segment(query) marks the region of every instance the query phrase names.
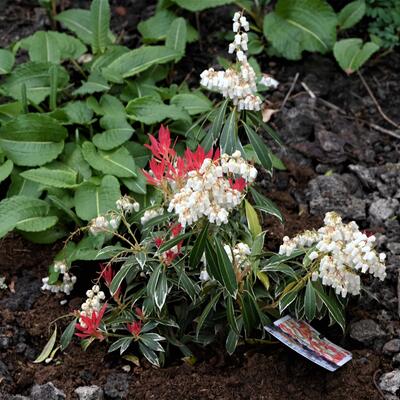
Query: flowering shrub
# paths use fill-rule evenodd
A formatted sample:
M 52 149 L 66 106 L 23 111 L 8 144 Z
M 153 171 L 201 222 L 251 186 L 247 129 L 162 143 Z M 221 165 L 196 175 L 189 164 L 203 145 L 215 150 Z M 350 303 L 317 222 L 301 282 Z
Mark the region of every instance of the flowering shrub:
M 349 294 L 360 294 L 361 282 L 359 273 L 369 273 L 381 279 L 385 277 L 384 255 L 374 251 L 375 238 L 362 233 L 354 222 L 345 225 L 336 213 L 328 213 L 325 218 L 325 225 L 317 231 L 306 231 L 291 239 L 285 237 L 278 254 L 268 257 L 263 251 L 265 234 L 262 230 L 256 210 L 271 212 L 269 201 L 252 187 L 257 174 L 255 167 L 242 158 L 240 152 L 228 155 L 212 149 L 208 153 L 200 146 L 194 151 L 188 149 L 180 156 L 175 149 L 168 128 L 161 127 L 158 138 L 150 136 L 149 148 L 152 154 L 148 170 L 143 171 L 147 180 L 159 193 L 147 207 L 139 209 L 135 199 L 124 197 L 118 200 L 118 210 L 106 216 L 104 221 L 117 220 L 120 225 L 117 231 L 109 223 L 91 231 L 91 235 L 114 233 L 115 242 L 99 251 L 111 260 L 102 266 L 98 278 L 91 289 L 86 292 L 87 298 L 61 339 L 63 348 L 67 346 L 75 330 L 85 349 L 94 339 L 110 343 L 109 351 L 118 351 L 121 355 L 130 348 L 137 350 L 154 365 L 162 365 L 171 347 L 178 347 L 185 357 L 191 358 L 193 345 L 205 345 L 224 338 L 227 351 L 233 353 L 240 340 L 265 336 L 263 328 L 271 319 L 289 311 L 309 321 L 327 315 L 344 329 L 345 324 L 343 299 Z M 248 201 L 250 194 L 254 202 L 254 208 Z

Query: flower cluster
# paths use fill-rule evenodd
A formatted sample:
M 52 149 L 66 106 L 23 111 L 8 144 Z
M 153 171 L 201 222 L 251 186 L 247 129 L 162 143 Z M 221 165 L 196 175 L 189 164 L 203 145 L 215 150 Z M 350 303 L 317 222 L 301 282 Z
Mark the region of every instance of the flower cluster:
M 176 257 L 180 254 L 183 242 L 184 241 L 181 241 L 170 249 L 166 251 L 161 254 L 161 258 L 162 262 L 166 265 L 170 265 Z M 171 227 L 170 228 L 170 238 L 168 239 L 172 239 L 180 234 L 182 230 L 182 226 L 179 224 L 177 224 Z M 165 241 L 165 239 L 161 237 L 158 237 L 155 239 L 155 243 L 158 249 Z
M 234 104 L 238 106 L 238 110 L 252 110 L 259 111 L 261 108 L 262 100 L 257 94 L 257 81 L 256 74 L 254 70 L 247 60 L 246 52 L 248 48 L 248 34 L 245 32 L 249 30 L 249 24 L 246 18 L 241 13 L 236 12 L 233 19 L 233 30 L 235 34 L 234 40 L 229 46 L 229 54 L 236 53 L 237 64 L 229 68 L 225 71 L 216 71 L 212 68 L 204 71 L 200 74 L 201 80 L 200 84 L 210 90 L 214 90 L 219 92 L 226 98 L 230 98 Z M 266 87 L 277 87 L 277 81 L 264 74 L 260 82 Z
M 41 288 L 43 290 L 48 290 L 54 293 L 64 293 L 69 296 L 77 280 L 76 276 L 68 272 L 68 266 L 62 261 L 55 261 L 53 268 L 55 272 L 59 272 L 62 276 L 62 281 L 53 284 L 49 284 L 49 276 L 42 279 L 43 284 Z
M 243 270 L 247 269 L 251 264 L 249 259 L 250 253 L 251 255 L 251 250 L 248 245 L 242 242 L 238 242 L 232 249 L 229 245 L 224 245 L 225 252 L 226 252 L 230 260 L 236 268 Z
M 159 216 L 163 215 L 164 211 L 164 209 L 162 208 L 155 208 L 147 210 L 146 210 L 140 220 L 142 225 L 146 224 L 147 222 L 156 217 Z
M 130 197 L 125 195 L 126 196 L 124 196 L 117 200 L 116 205 L 117 209 L 122 212 L 128 214 L 132 213 L 132 211 L 138 212 L 140 208 L 140 206 L 138 202 L 134 201 Z
M 86 329 L 86 324 L 83 317 L 90 317 L 94 312 L 99 313 L 102 307 L 102 302 L 105 298 L 105 295 L 103 291 L 101 291 L 99 285 L 94 285 L 91 289 L 86 292 L 87 299 L 81 306 L 81 310 L 79 313 L 80 317 L 79 322 L 82 327 Z
M 378 254 L 374 248 L 376 239 L 373 235 L 369 236 L 361 232 L 355 222 L 344 224 L 340 216 L 334 212 L 327 212 L 324 221 L 325 226 L 321 227 L 317 232 L 305 232 L 292 239 L 284 238 L 284 243 L 280 248 L 280 254 L 291 255 L 294 250 L 309 247 L 315 247 L 310 253 L 309 258 L 318 265 L 318 270 L 313 272 L 312 279 L 322 279 L 322 284 L 333 287 L 336 292 L 344 297 L 348 294 L 359 295 L 361 286 L 359 272 L 368 273 L 382 280 L 386 277 L 384 260 L 387 256 L 383 253 Z
M 166 198 L 169 202 L 168 207 L 169 212 L 175 212 L 178 216 L 178 222 L 183 228 L 196 222 L 204 216 L 212 223 L 219 225 L 228 223 L 229 212 L 240 204 L 242 200 L 242 192 L 246 186 L 254 181 L 257 175 L 257 170 L 241 157 L 241 153 L 237 151 L 231 156 L 224 154 L 220 157 L 217 150 L 214 155 L 212 150 L 206 154 L 200 146 L 194 153 L 187 149 L 184 157 L 178 157 L 171 147 L 170 133 L 167 129 L 161 128 L 158 141 L 150 135 L 153 145 L 149 146 L 154 156 L 150 163 L 151 172 L 144 172 L 149 183 L 159 187 L 163 191 Z

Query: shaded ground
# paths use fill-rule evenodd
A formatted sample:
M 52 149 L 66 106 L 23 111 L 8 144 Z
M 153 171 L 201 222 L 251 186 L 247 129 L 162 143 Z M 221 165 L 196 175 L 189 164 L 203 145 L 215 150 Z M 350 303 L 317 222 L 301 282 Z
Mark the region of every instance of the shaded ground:
M 218 346 L 198 353 L 199 361 L 193 368 L 178 360 L 168 367 L 157 371 L 144 362 L 127 373 L 121 369 L 127 362 L 106 354 L 103 346 L 95 345 L 86 353 L 75 343 L 51 365 L 32 363 L 49 337 L 48 325 L 54 319 L 79 307 L 82 300 L 78 289 L 67 305 L 60 305 L 61 297 L 40 293 L 40 281 L 59 246 L 35 246 L 13 235 L 3 239 L 0 246 L 0 276 L 5 275 L 12 292 L 0 291 L 0 400 L 7 400 L 6 393 L 28 394 L 32 385 L 51 382 L 66 393 L 68 399 L 75 399 L 74 390 L 78 386 L 94 384 L 110 388 L 120 387 L 127 399 L 295 399 L 333 399 L 373 400 L 382 398 L 374 383 L 382 373 L 392 370 L 397 363 L 393 360 L 400 351 L 383 355 L 382 347 L 389 339 L 398 337 L 400 332 L 397 310 L 397 270 L 400 260 L 400 226 L 396 217 L 400 214 L 396 189 L 400 157 L 399 142 L 388 135 L 371 128 L 371 122 L 384 129 L 394 130 L 380 115 L 358 76 L 346 77 L 330 58 L 307 55 L 302 63 L 279 63 L 259 57 L 261 67 L 282 82 L 280 88 L 269 97 L 271 108 L 280 109 L 297 72 L 300 76 L 282 110 L 270 122 L 281 134 L 288 147 L 280 148 L 270 143 L 289 169 L 277 172 L 273 178 L 261 175 L 259 182 L 268 196 L 278 204 L 286 219 L 284 226 L 272 218 L 263 222 L 268 231 L 268 248 L 275 251 L 284 234 L 291 235 L 301 230 L 318 226 L 325 211 L 338 208 L 348 219 L 354 219 L 364 228 L 369 228 L 378 233 L 381 249 L 389 253 L 388 279 L 383 284 L 375 283 L 366 287 L 373 294 L 351 304 L 347 317 L 351 329 L 359 320 L 371 319 L 379 325 L 382 332 L 366 341 L 354 340 L 355 334 L 343 336 L 334 328 L 319 326 L 326 335 L 353 352 L 354 360 L 335 373 L 327 372 L 278 344 L 265 347 L 241 346 L 233 357 L 227 357 Z M 202 31 L 202 42 L 189 46 L 188 54 L 176 73 L 194 80 L 201 70 L 216 60 L 216 55 L 224 55 L 226 45 L 219 38 L 206 33 L 218 30 L 223 21 L 229 21 L 231 13 L 221 8 L 218 12 L 202 14 L 199 27 Z M 399 79 L 400 55 L 394 53 L 385 58 L 373 61 L 363 73 L 378 101 L 391 118 L 395 119 L 400 105 L 400 88 Z M 47 16 L 30 1 L 17 0 L 0 3 L 0 46 L 48 26 Z M 140 42 L 135 26 L 139 20 L 151 16 L 155 2 L 136 0 L 112 1 L 113 25 L 122 36 L 122 41 L 132 47 Z M 383 200 L 389 211 L 382 216 L 374 208 L 375 203 Z M 87 5 L 88 1 L 65 1 L 61 4 L 67 8 Z M 317 99 L 310 98 L 310 91 L 316 95 Z

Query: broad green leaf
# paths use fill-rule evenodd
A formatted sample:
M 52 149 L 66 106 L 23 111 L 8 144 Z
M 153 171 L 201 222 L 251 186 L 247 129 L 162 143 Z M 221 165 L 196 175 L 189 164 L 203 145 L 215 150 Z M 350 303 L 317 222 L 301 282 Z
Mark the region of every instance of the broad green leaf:
M 278 0 L 276 5 L 274 11 L 267 14 L 264 19 L 264 34 L 267 40 L 271 42 L 274 48 L 286 58 L 294 60 L 300 59 L 303 51 L 326 53 L 332 49 L 336 39 L 336 28 L 337 20 L 335 12 L 329 4 L 324 0 Z
M 76 318 L 69 323 L 67 327 L 64 331 L 60 339 L 61 349 L 63 351 L 68 347 L 73 337 L 73 335 L 75 331 L 75 325 L 77 322 Z
M 244 123 L 243 122 L 247 136 L 261 164 L 268 172 L 272 173 L 272 165 L 271 152 L 262 139 L 251 127 Z
M 67 103 L 67 104 L 63 109 L 66 113 L 68 117 L 69 123 L 74 124 L 89 125 L 92 120 L 93 116 L 93 111 L 87 106 L 86 102 L 80 101 L 72 101 Z
M 307 283 L 304 298 L 304 310 L 306 318 L 310 321 L 314 319 L 316 311 L 316 297 L 314 288 L 310 279 Z
M 223 282 L 225 288 L 232 297 L 236 298 L 238 287 L 236 279 L 235 271 L 234 271 L 232 263 L 229 258 L 221 242 L 217 237 L 214 241 L 215 243 L 215 250 L 216 252 L 218 265 Z
M 78 39 L 72 36 L 63 33 L 48 31 L 49 32 L 39 31 L 34 34 L 26 38 L 21 41 L 21 47 L 27 50 L 31 61 L 41 62 L 45 61 L 54 63 L 58 63 L 62 60 L 69 59 L 77 59 L 87 50 L 85 45 Z
M 341 30 L 344 30 L 350 28 L 356 24 L 362 19 L 365 14 L 366 8 L 365 0 L 357 0 L 348 4 L 342 9 L 338 15 L 338 24 Z
M 283 223 L 283 218 L 277 206 L 270 200 L 252 188 L 250 188 L 251 193 L 253 197 L 255 203 L 254 207 L 268 214 L 270 214 L 276 217 Z
M 379 46 L 372 42 L 368 42 L 364 44 L 361 39 L 355 38 L 350 38 L 348 39 L 343 39 L 337 42 L 336 43 L 333 50 L 336 59 L 342 69 L 349 75 L 358 70 L 373 54 L 379 50 Z
M 172 0 L 181 7 L 190 11 L 194 12 L 201 11 L 206 9 L 229 4 L 234 3 L 235 0 L 200 0 L 202 1 L 196 0 Z
M 12 161 L 10 160 L 6 160 L 0 167 L 0 182 L 4 181 L 7 177 L 9 177 L 13 169 L 14 165 Z
M 17 100 L 22 100 L 23 94 L 23 87 L 26 87 L 26 96 L 28 100 L 36 104 L 41 103 L 50 93 L 50 75 L 49 71 L 53 64 L 49 63 L 28 62 L 20 65 L 13 70 L 13 74 L 8 77 L 2 86 L 6 94 Z M 57 65 L 57 85 L 59 89 L 64 87 L 67 83 L 69 79 L 67 72 L 63 67 Z
M 76 96 L 79 95 L 85 95 L 90 94 L 107 91 L 111 88 L 110 87 L 107 82 L 107 80 L 98 72 L 96 71 L 91 74 L 86 82 L 82 82 L 82 86 L 77 89 L 72 94 Z
M 102 150 L 111 150 L 121 145 L 130 139 L 133 134 L 134 130 L 130 124 L 126 120 L 124 116 L 120 116 L 106 115 L 101 119 L 100 124 L 105 131 L 101 133 L 94 135 L 92 140 L 96 147 Z
M 46 344 L 39 356 L 35 359 L 34 363 L 40 363 L 46 360 L 50 355 L 54 347 L 56 341 L 57 335 L 57 328 L 56 326 L 49 340 Z
M 236 109 L 233 109 L 229 115 L 226 120 L 220 137 L 220 144 L 222 153 L 233 154 L 237 147 L 237 140 L 238 142 L 237 133 L 237 122 L 236 118 L 237 116 Z
M 147 181 L 145 177 L 142 173 L 138 171 L 137 173 L 137 177 L 135 178 L 122 178 L 123 183 L 128 189 L 134 193 L 141 194 L 145 195 L 147 192 Z
M 72 188 L 76 186 L 76 182 L 77 174 L 74 170 L 68 169 L 52 169 L 44 167 L 40 167 L 42 168 L 33 169 L 25 171 L 20 174 L 23 178 L 42 184 L 44 186 L 48 186 L 60 188 Z
M 35 198 L 24 196 L 13 196 L 2 200 L 0 203 L 0 237 L 2 237 L 6 234 L 14 229 L 20 223 L 23 227 L 24 222 L 30 221 L 34 218 L 46 217 L 49 210 L 49 206 L 47 202 Z
M 186 44 L 187 38 L 186 40 L 187 33 L 186 22 L 184 18 L 180 17 L 175 19 L 171 24 L 168 30 L 166 38 L 166 47 L 171 48 L 181 54 L 177 57 L 175 59 L 176 62 L 180 60 L 183 56 L 185 52 Z
M 180 53 L 165 46 L 144 46 L 128 52 L 122 55 L 109 64 L 109 66 L 103 69 L 104 76 L 113 81 L 121 82 L 123 78 L 127 78 L 138 74 L 139 73 L 144 71 L 154 65 L 157 65 L 173 61 Z
M 54 195 L 48 195 L 48 198 L 53 204 L 56 208 L 62 211 L 67 215 L 74 221 L 77 226 L 81 225 L 81 222 L 76 215 L 71 209 L 73 207 L 71 207 L 67 204 L 64 203 L 63 199 L 61 199 Z
M 193 115 L 205 113 L 211 110 L 213 105 L 211 101 L 207 97 L 200 93 L 195 94 L 193 93 L 187 93 L 183 94 L 178 94 L 172 97 L 170 103 L 182 108 L 187 111 L 189 115 Z
M 0 144 L 4 152 L 16 165 L 25 166 L 39 166 L 47 163 L 53 160 L 62 152 L 64 145 L 64 140 L 67 136 L 67 130 L 54 119 L 42 114 L 26 114 L 20 116 L 0 127 Z
M 108 33 L 110 21 L 110 8 L 108 0 L 93 0 L 91 4 L 90 12 L 91 18 L 91 29 L 93 33 L 92 38 L 92 44 L 91 42 L 93 53 L 95 54 L 104 52 L 108 43 Z
M 0 75 L 6 74 L 10 73 L 13 67 L 15 60 L 15 58 L 12 52 L 8 50 L 4 49 L 0 49 Z
M 82 144 L 82 152 L 85 159 L 93 168 L 106 174 L 113 175 L 123 178 L 137 177 L 135 162 L 127 149 L 123 147 L 120 147 L 112 151 L 107 151 L 97 150 L 93 143 L 87 141 Z
M 190 252 L 189 259 L 189 265 L 194 268 L 198 268 L 198 266 L 205 250 L 206 242 L 208 234 L 209 223 L 207 222 L 198 236 Z
M 137 121 L 142 122 L 149 125 L 161 122 L 166 119 L 179 120 L 190 120 L 188 113 L 181 108 L 175 105 L 165 105 L 160 99 L 150 96 L 145 96 L 130 101 L 127 106 L 126 110 L 130 118 Z
M 135 160 L 136 164 L 139 168 L 145 168 L 151 156 L 151 153 L 149 149 L 145 148 L 142 144 L 131 141 L 128 142 L 123 146 L 126 147 L 132 156 Z
M 258 217 L 257 213 L 250 203 L 246 200 L 245 201 L 245 209 L 248 226 L 251 233 L 253 237 L 253 239 L 262 232 L 262 230 Z
M 116 201 L 121 197 L 119 182 L 114 176 L 104 176 L 99 186 L 98 186 L 88 182 L 81 185 L 75 192 L 75 207 L 77 215 L 83 220 L 88 221 L 96 217 L 104 214 L 111 210 L 116 210 Z
M 144 21 L 142 21 L 138 24 L 137 28 L 144 40 L 149 42 L 153 41 L 157 41 L 164 40 L 169 29 L 172 23 L 176 18 L 175 14 L 168 10 L 161 10 L 151 17 Z
M 26 232 L 41 232 L 46 230 L 54 226 L 58 221 L 58 216 L 33 216 L 17 223 L 15 227 L 17 229 Z
M 115 60 L 124 54 L 128 53 L 130 51 L 127 47 L 119 45 L 110 45 L 103 54 L 96 57 L 92 62 L 90 66 L 91 72 L 94 73 L 94 72 L 101 73 L 102 69 L 107 67 Z
M 9 120 L 14 118 L 20 114 L 21 114 L 22 110 L 22 104 L 19 102 L 12 102 L 10 103 L 1 104 L 0 107 L 0 122 L 3 123 L 8 122 Z
M 43 191 L 43 187 L 39 184 L 35 182 L 26 180 L 21 177 L 18 170 L 15 167 L 11 174 L 11 183 L 9 186 L 7 193 L 7 197 L 17 196 L 21 195 L 29 197 L 38 198 L 40 197 Z
M 63 155 L 62 161 L 72 169 L 78 173 L 78 176 L 84 178 L 84 180 L 88 180 L 92 175 L 92 170 L 90 166 L 83 157 L 81 147 L 73 143 L 67 143 L 64 150 Z

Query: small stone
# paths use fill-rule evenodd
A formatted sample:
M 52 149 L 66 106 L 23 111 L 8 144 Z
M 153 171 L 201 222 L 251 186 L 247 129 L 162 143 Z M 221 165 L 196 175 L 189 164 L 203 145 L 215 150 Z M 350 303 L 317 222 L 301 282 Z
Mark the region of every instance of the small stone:
M 381 329 L 377 323 L 370 319 L 364 319 L 366 320 L 361 320 L 351 324 L 350 329 L 350 337 L 362 343 L 367 346 L 372 344 L 375 340 L 386 336 L 385 332 Z
M 396 199 L 384 199 L 380 198 L 371 203 L 369 210 L 369 214 L 374 223 L 379 223 L 384 222 L 395 215 L 399 206 L 399 201 Z
M 396 354 L 392 359 L 392 361 L 395 366 L 399 366 L 400 364 L 400 353 Z
M 390 372 L 386 373 L 382 375 L 379 382 L 379 386 L 383 391 L 388 392 L 392 394 L 395 394 L 400 387 L 400 370 L 398 369 L 397 369 Z
M 1 361 L 0 362 L 0 384 L 3 380 L 4 381 L 11 384 L 12 380 L 10 373 L 6 364 Z
M 113 373 L 108 376 L 107 381 L 104 387 L 104 391 L 105 395 L 114 400 L 121 400 L 126 398 L 128 394 L 129 384 L 128 379 L 128 375 L 124 373 Z
M 20 395 L 16 395 L 9 397 L 9 399 L 7 400 L 30 400 L 29 397 L 24 396 Z
M 66 395 L 60 390 L 56 388 L 52 382 L 50 382 L 43 385 L 35 385 L 32 387 L 31 392 L 30 399 L 33 400 L 62 400 L 66 399 Z
M 102 400 L 104 399 L 104 395 L 103 390 L 99 387 L 95 385 L 91 385 L 93 386 L 84 386 L 78 387 L 75 391 L 79 399 L 80 400 Z
M 391 355 L 391 354 L 400 352 L 400 339 L 392 339 L 385 344 L 383 348 L 383 353 L 387 355 Z

